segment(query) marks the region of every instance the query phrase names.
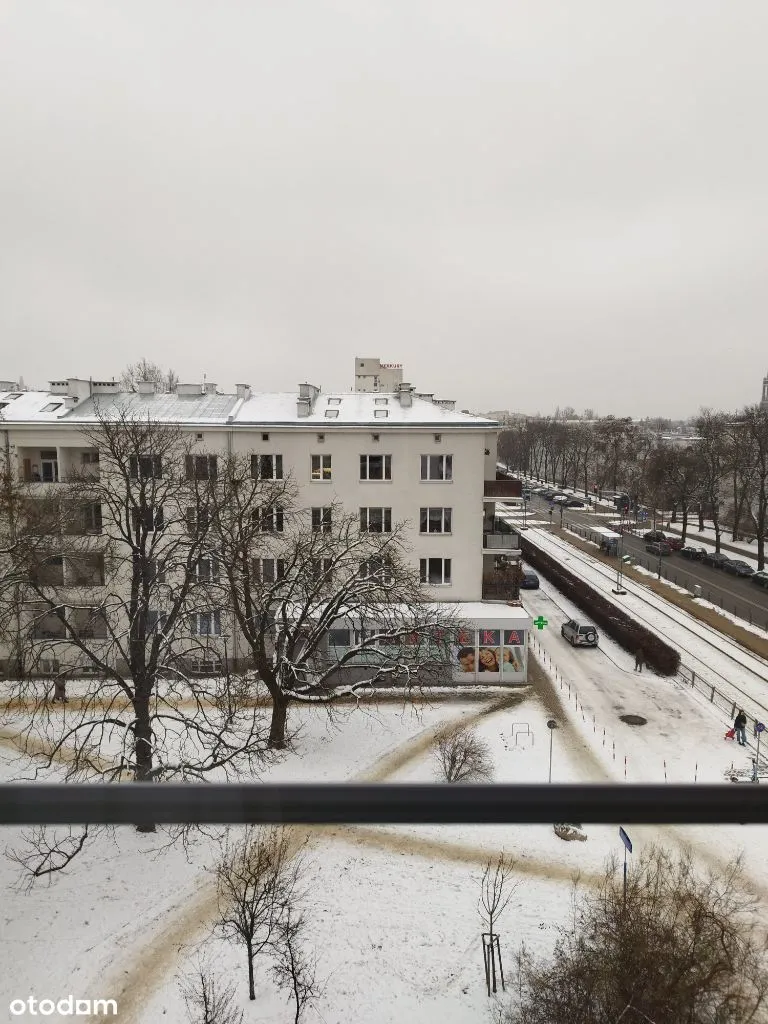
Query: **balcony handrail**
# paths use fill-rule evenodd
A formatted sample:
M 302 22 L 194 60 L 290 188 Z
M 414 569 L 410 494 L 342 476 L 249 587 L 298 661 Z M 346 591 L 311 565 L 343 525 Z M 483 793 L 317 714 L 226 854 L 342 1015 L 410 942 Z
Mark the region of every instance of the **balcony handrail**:
M 458 787 L 435 784 L 259 784 L 144 783 L 140 785 L 0 783 L 0 825 L 129 824 L 136 822 L 218 824 L 270 823 L 275 824 L 546 824 L 565 822 L 620 824 L 768 824 L 768 802 L 763 786 L 722 784 L 486 784 Z

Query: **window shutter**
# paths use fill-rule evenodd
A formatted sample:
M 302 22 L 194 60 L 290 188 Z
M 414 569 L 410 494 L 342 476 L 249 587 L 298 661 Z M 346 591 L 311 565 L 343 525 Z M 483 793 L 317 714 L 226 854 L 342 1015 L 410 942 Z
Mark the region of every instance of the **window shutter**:
M 152 462 L 153 466 L 153 474 L 156 479 L 162 479 L 162 471 L 161 456 L 153 456 Z
M 129 467 L 130 477 L 133 479 L 138 479 L 138 456 L 129 456 Z
M 217 478 L 217 457 L 214 455 L 209 455 L 209 476 L 212 480 Z
M 185 455 L 186 473 L 186 479 L 190 480 L 194 479 L 194 457 L 191 455 Z
M 283 479 L 283 474 L 282 455 L 279 454 L 274 456 L 275 466 L 275 479 Z

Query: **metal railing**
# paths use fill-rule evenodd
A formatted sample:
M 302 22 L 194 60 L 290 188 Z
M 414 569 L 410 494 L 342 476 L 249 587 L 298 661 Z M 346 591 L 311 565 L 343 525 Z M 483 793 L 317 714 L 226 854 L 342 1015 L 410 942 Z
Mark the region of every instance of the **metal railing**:
M 761 785 L 591 784 L 487 784 L 458 787 L 441 784 L 92 784 L 13 784 L 0 785 L 0 825 L 131 824 L 138 822 L 215 824 L 256 823 L 295 824 L 547 824 L 571 821 L 620 824 L 699 824 L 768 823 L 768 790 Z

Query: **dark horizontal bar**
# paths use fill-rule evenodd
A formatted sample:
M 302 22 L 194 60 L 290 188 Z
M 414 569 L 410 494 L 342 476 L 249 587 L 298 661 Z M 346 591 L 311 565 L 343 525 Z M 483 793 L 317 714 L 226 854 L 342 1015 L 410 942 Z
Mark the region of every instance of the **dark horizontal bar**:
M 768 787 L 757 784 L 683 785 L 550 785 L 342 784 L 13 784 L 0 784 L 0 825 L 120 824 L 142 823 L 171 824 L 188 823 L 209 824 L 275 823 L 298 824 L 526 824 L 566 822 L 620 824 L 740 824 L 768 822 Z

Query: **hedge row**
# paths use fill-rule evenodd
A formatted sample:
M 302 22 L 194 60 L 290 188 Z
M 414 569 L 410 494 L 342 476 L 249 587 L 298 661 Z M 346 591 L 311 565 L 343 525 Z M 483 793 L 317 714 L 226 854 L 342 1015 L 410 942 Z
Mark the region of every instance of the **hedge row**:
M 631 654 L 641 647 L 647 663 L 661 674 L 671 676 L 677 673 L 680 662 L 680 653 L 660 639 L 658 635 L 637 622 L 587 583 L 574 575 L 556 560 L 535 546 L 526 537 L 521 537 L 521 550 L 526 561 L 545 576 L 565 596 L 621 646 Z

